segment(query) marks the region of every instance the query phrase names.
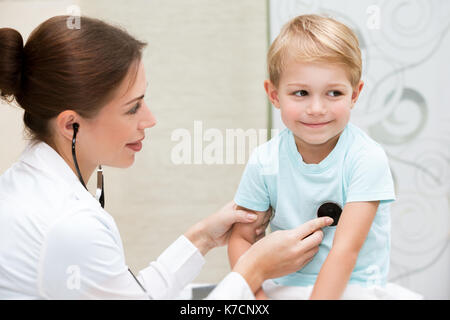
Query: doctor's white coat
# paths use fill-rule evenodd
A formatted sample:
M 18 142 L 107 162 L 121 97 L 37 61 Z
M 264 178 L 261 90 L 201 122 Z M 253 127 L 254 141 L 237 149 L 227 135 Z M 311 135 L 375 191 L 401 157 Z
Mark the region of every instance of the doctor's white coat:
M 56 151 L 44 142 L 29 144 L 22 154 L 19 160 L 0 176 L 0 299 L 171 299 L 176 297 L 184 287 L 198 275 L 205 261 L 198 249 L 185 237 L 181 236 L 154 261 L 138 273 L 137 277 L 146 289 L 146 295 L 129 272 L 125 260 L 121 238 L 113 217 L 105 211 L 90 193 L 83 187 L 74 173 Z M 207 298 L 213 299 L 254 299 L 254 295 L 240 274 L 232 272 L 225 277 Z

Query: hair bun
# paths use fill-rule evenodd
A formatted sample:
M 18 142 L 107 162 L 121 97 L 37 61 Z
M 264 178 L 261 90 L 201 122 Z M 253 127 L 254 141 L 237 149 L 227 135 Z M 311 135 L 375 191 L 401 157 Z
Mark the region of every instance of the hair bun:
M 24 49 L 23 48 L 23 39 L 20 33 L 14 29 L 8 28 L 0 28 L 0 98 L 7 98 L 18 93 L 20 89 L 21 85 L 22 70 Z

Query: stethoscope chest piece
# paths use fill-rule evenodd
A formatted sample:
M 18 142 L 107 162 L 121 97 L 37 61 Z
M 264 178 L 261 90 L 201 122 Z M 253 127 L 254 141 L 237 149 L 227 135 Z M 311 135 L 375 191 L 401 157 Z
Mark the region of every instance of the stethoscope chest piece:
M 337 225 L 342 211 L 341 207 L 337 204 L 333 202 L 325 202 L 318 208 L 317 215 L 319 217 L 327 216 L 331 217 L 334 221 L 332 225 L 330 226 L 335 226 Z

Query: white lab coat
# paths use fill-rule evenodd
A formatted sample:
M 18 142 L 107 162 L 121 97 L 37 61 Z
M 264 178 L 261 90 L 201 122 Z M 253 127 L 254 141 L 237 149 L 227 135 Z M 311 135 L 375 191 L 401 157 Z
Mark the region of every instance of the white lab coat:
M 120 235 L 112 216 L 106 212 L 89 192 L 83 187 L 74 173 L 56 151 L 43 141 L 33 145 L 29 144 L 20 157 L 0 178 L 0 299 L 174 299 L 182 289 L 198 275 L 205 261 L 198 249 L 183 235 L 176 239 L 157 259 L 139 272 L 136 276 L 146 289 L 148 294 L 143 291 L 128 271 Z M 210 299 L 254 299 L 254 295 L 240 274 L 233 272 L 225 277 L 208 297 Z

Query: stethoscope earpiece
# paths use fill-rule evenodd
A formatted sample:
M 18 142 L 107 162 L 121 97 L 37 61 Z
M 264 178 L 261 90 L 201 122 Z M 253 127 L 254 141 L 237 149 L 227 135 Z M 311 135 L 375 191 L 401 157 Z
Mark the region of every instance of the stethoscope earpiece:
M 332 224 L 329 226 L 336 226 L 338 223 L 342 210 L 342 208 L 337 204 L 333 202 L 326 202 L 319 206 L 319 207 L 317 211 L 317 216 L 320 217 L 326 216 L 330 217 L 334 220 Z

